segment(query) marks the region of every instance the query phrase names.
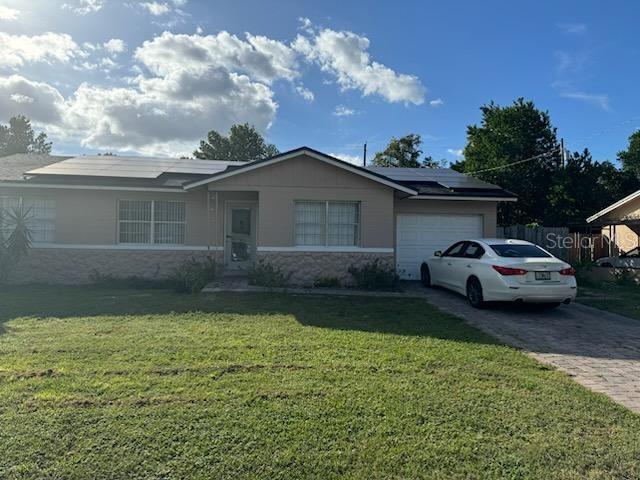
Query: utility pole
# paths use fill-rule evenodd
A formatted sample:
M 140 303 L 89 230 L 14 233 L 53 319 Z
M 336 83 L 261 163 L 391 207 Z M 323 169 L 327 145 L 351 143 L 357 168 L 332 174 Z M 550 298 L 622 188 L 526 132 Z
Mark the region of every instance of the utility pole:
M 564 140 L 565 139 L 561 138 L 561 163 L 563 170 L 565 167 L 565 156 L 566 154 L 564 146 Z
M 363 166 L 366 166 L 367 164 L 367 144 L 365 141 L 363 151 Z

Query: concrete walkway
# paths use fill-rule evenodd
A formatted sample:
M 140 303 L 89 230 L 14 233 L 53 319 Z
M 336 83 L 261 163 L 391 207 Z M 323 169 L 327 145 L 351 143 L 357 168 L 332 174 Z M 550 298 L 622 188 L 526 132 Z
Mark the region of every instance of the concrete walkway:
M 442 289 L 426 289 L 417 283 L 405 285 L 404 292 L 366 292 L 350 290 L 312 289 L 269 289 L 249 286 L 244 278 L 221 284 L 208 286 L 204 291 L 211 293 L 226 291 L 263 291 L 302 294 L 402 297 L 423 298 L 440 309 L 464 319 L 470 324 L 506 344 L 522 350 L 539 361 L 551 365 L 573 377 L 575 381 L 593 390 L 607 395 L 614 400 L 640 414 L 640 320 L 631 319 L 578 304 L 560 307 L 554 310 L 542 310 L 533 307 L 509 305 L 480 310 L 472 308 L 464 297 Z

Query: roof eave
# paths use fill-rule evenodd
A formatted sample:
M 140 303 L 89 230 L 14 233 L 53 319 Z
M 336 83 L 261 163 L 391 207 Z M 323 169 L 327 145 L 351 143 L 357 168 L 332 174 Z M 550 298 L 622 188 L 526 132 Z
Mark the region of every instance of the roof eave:
M 306 155 L 321 161 L 334 165 L 338 167 L 374 181 L 411 195 L 418 195 L 417 191 L 407 187 L 385 176 L 372 172 L 368 170 L 307 147 L 302 147 L 265 159 L 256 161 L 229 171 L 226 170 L 222 172 L 205 179 L 185 185 L 183 189 L 188 190 L 212 183 L 233 176 L 247 172 L 293 158 L 300 155 Z
M 610 212 L 637 198 L 640 198 L 640 189 L 617 202 L 609 206 L 592 216 L 586 219 L 587 223 L 591 223 Z

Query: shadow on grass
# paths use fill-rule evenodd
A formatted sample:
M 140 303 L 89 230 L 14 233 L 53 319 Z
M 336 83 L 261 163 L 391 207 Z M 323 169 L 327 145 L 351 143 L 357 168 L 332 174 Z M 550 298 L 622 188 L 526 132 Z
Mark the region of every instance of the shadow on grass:
M 318 296 L 259 293 L 229 293 L 190 295 L 161 290 L 143 290 L 109 289 L 94 287 L 29 286 L 25 287 L 9 287 L 0 292 L 0 334 L 7 322 L 18 317 L 57 318 L 141 315 L 157 315 L 175 313 L 197 312 L 248 315 L 291 315 L 302 325 L 328 329 L 414 336 L 424 336 L 457 341 L 487 344 L 496 343 L 492 338 L 469 326 L 461 319 L 442 312 L 421 299 L 402 298 Z

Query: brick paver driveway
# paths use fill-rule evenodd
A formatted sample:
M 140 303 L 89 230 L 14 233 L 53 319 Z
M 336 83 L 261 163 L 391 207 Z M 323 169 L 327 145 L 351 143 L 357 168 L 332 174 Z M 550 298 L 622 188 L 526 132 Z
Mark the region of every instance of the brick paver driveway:
M 603 393 L 634 411 L 640 413 L 640 321 L 627 318 L 578 304 L 562 306 L 555 310 L 545 311 L 529 307 L 503 306 L 486 310 L 477 310 L 470 307 L 464 297 L 441 289 L 424 289 L 416 284 L 408 289 L 414 293 L 423 292 L 429 302 L 444 310 L 463 318 L 469 323 L 507 344 L 522 349 L 541 362 L 549 364 L 570 375 L 578 382 L 595 391 Z

